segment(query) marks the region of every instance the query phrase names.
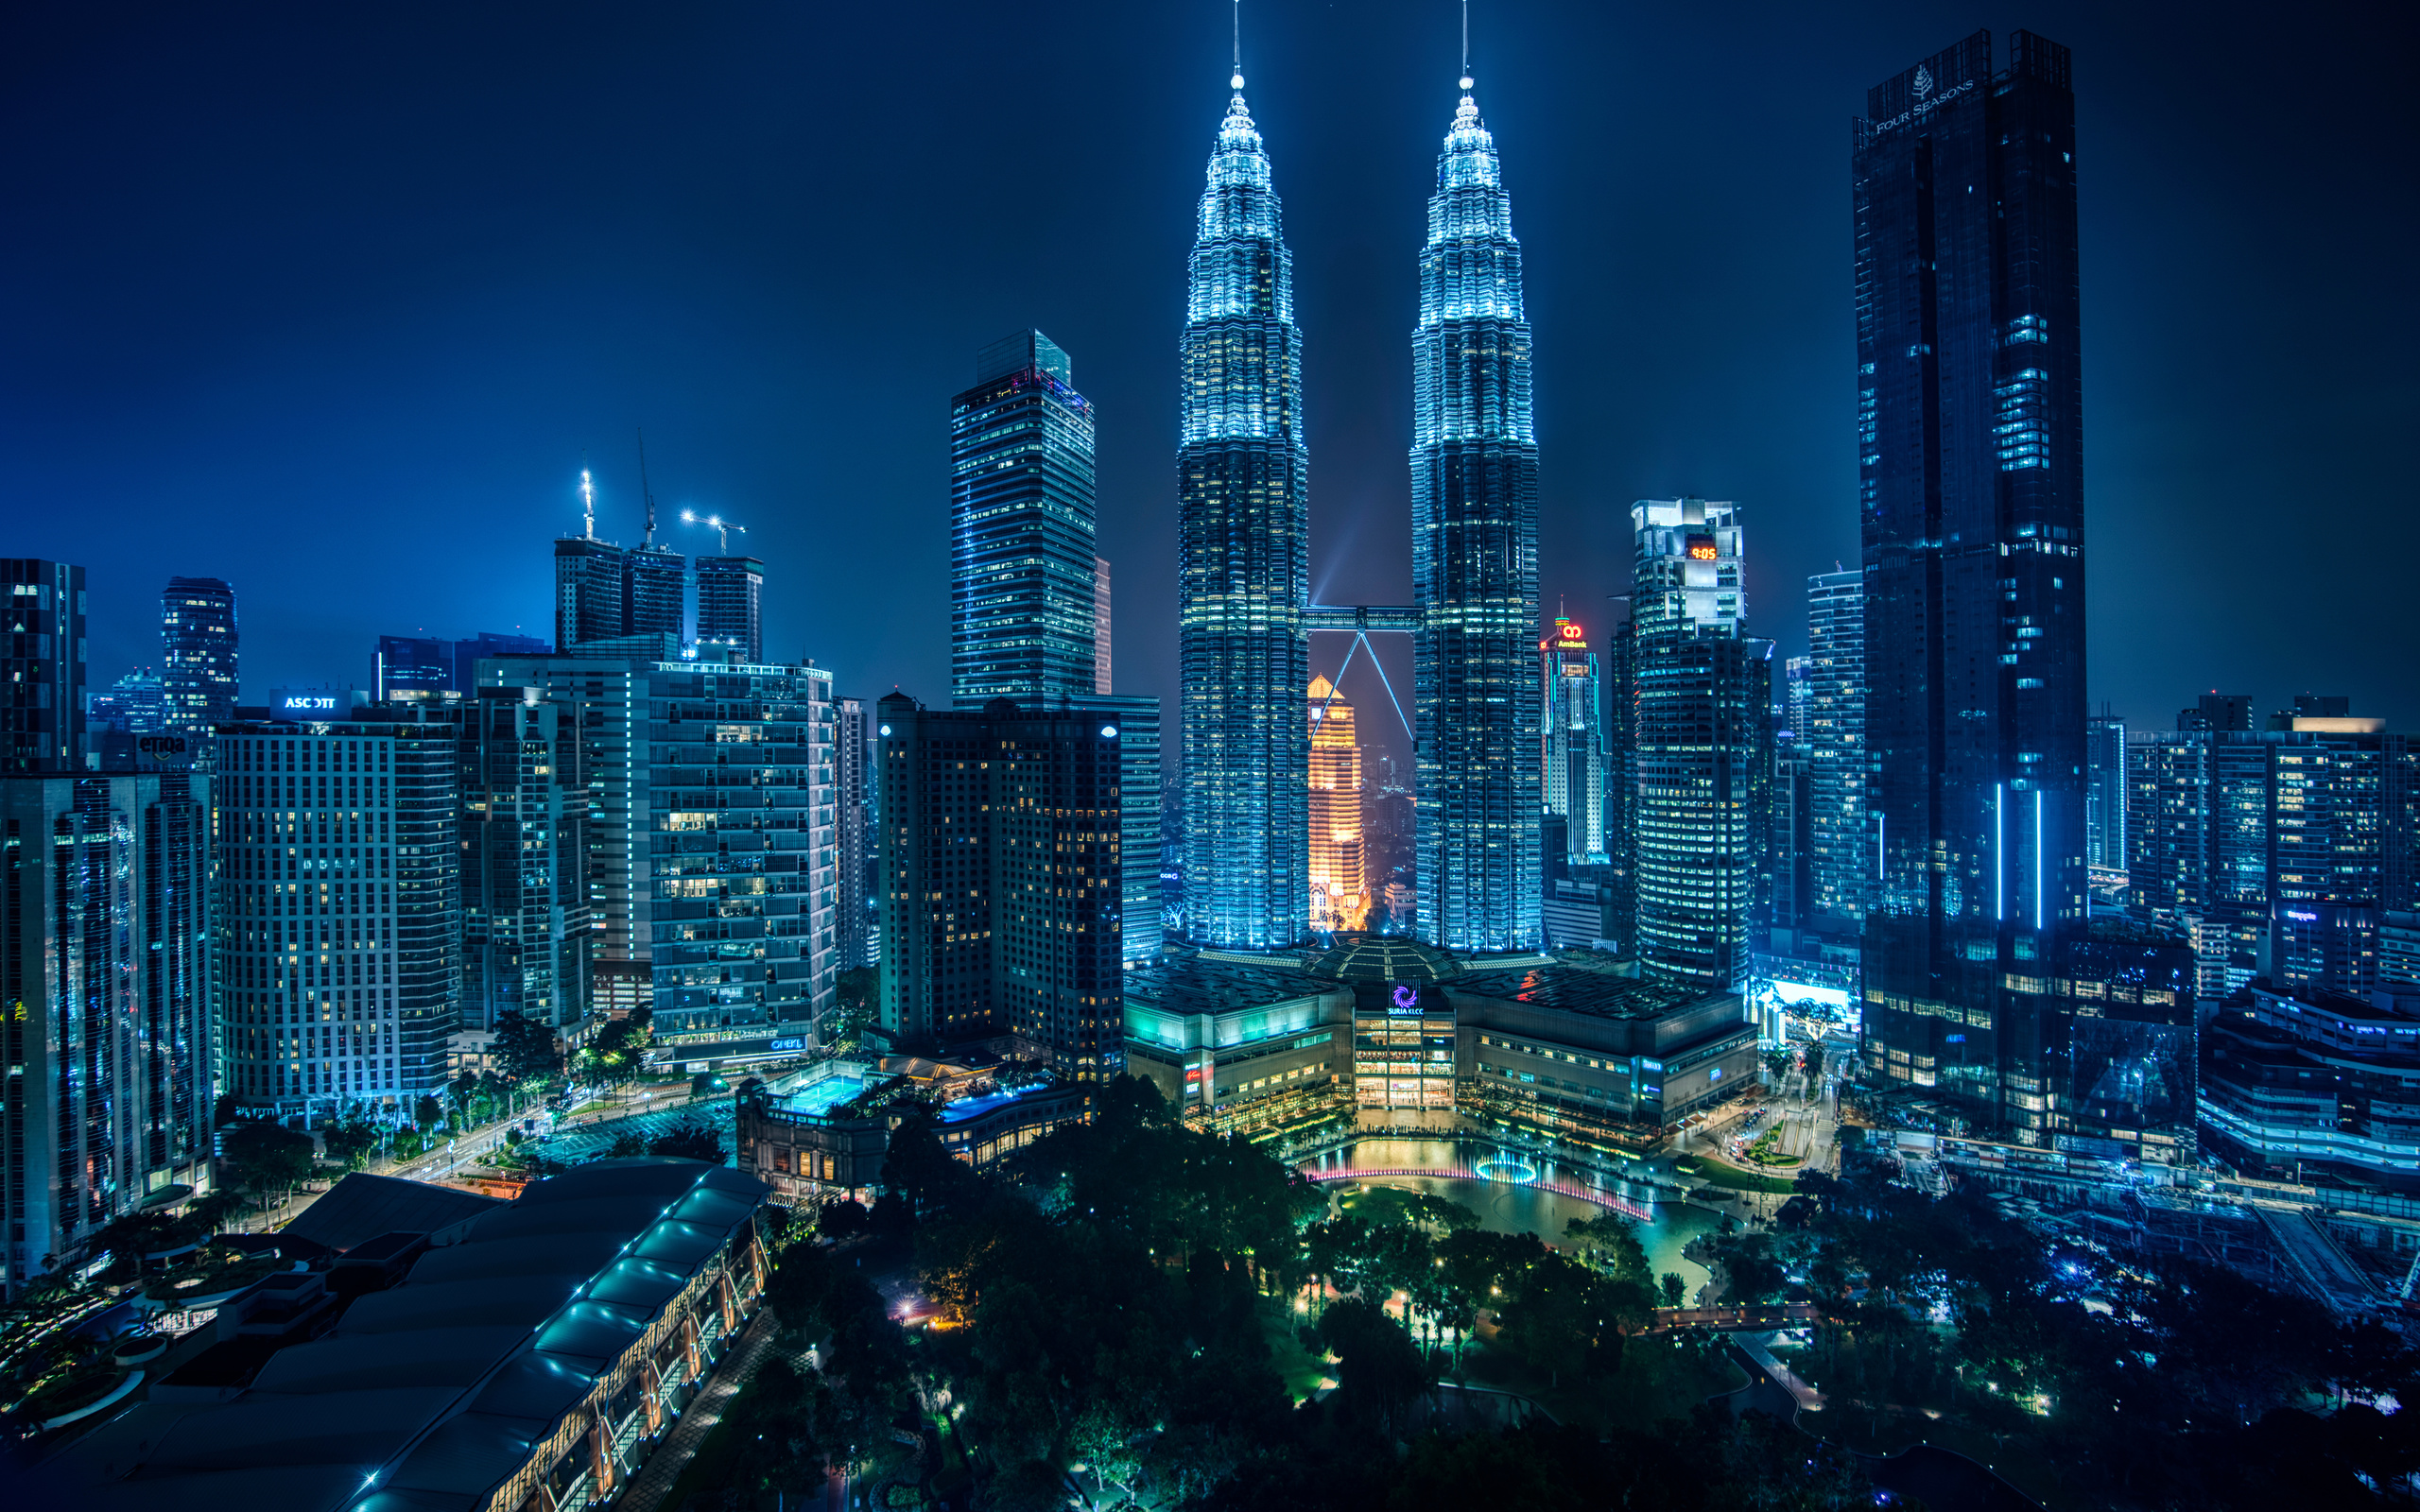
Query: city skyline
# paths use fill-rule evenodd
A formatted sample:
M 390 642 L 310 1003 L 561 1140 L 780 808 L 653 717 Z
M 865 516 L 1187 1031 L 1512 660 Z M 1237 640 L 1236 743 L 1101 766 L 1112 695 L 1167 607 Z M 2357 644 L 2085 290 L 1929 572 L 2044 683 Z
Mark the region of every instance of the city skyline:
M 1167 182 L 1197 156 L 1202 63 L 1222 58 L 1224 15 L 1096 27 L 1080 56 L 1137 69 L 1161 101 L 1062 63 L 1069 112 L 1125 130 L 1100 168 L 1122 186 L 1109 200 L 1046 192 L 1038 215 L 1093 237 L 1076 276 L 1021 252 L 911 318 L 844 401 L 810 428 L 790 402 L 824 336 L 774 358 L 731 306 L 782 316 L 801 279 L 759 265 L 750 251 L 790 213 L 781 193 L 716 198 L 697 234 L 731 233 L 723 251 L 649 244 L 656 265 L 582 253 L 574 302 L 643 314 L 575 317 L 560 301 L 476 337 L 505 371 L 553 376 L 491 415 L 476 374 L 402 390 L 310 327 L 391 286 L 396 270 L 362 250 L 275 295 L 223 263 L 253 232 L 204 219 L 197 267 L 159 280 L 143 249 L 106 263 L 146 309 L 215 269 L 251 320 L 232 349 L 210 316 L 187 314 L 143 332 L 104 318 L 78 361 L 49 365 L 54 317 L 29 311 L 19 340 L 53 382 L 18 391 L 8 490 L 29 506 L 23 550 L 84 564 L 94 576 L 92 687 L 157 660 L 139 606 L 171 575 L 220 576 L 245 596 L 248 683 L 350 682 L 377 633 L 544 632 L 546 587 L 524 554 L 505 552 L 413 598 L 354 575 L 268 566 L 266 529 L 306 520 L 315 550 L 355 550 L 355 530 L 409 519 L 461 543 L 575 533 L 581 454 L 598 474 L 599 535 L 635 541 L 642 519 L 632 427 L 648 422 L 661 503 L 740 514 L 775 583 L 819 558 L 805 532 L 826 526 L 916 576 L 946 570 L 908 530 L 944 519 L 947 497 L 925 395 L 951 387 L 970 331 L 1041 323 L 1089 352 L 1102 420 L 1103 547 L 1132 605 L 1158 603 L 1174 579 L 1166 352 L 1176 313 L 1153 268 L 1189 220 Z M 1994 18 L 1910 7 L 1841 35 L 1792 20 L 1741 70 L 1777 84 L 1737 123 L 1681 137 L 1645 119 L 1659 71 L 1706 78 L 1712 41 L 1678 21 L 1615 36 L 1578 13 L 1544 7 L 1476 19 L 1474 69 L 1498 84 L 1489 126 L 1519 156 L 1539 339 L 1543 597 L 1582 605 L 1622 588 L 1623 542 L 1606 506 L 1651 492 L 1714 490 L 1754 507 L 1764 548 L 1749 575 L 1785 655 L 1804 650 L 1804 577 L 1853 555 L 1853 450 L 1841 441 L 1844 180 L 1831 128 L 1855 111 L 1861 80 Z M 2285 352 L 2244 365 L 2274 436 L 2230 440 L 2225 478 L 2179 451 L 2227 404 L 2196 404 L 2186 290 L 2227 268 L 2293 309 L 2338 297 L 2296 270 L 2308 251 L 2230 228 L 2198 158 L 2177 155 L 2177 112 L 2250 62 L 2223 49 L 2224 13 L 2172 59 L 2153 55 L 2150 29 L 2047 8 L 2020 19 L 2085 56 L 2084 125 L 2099 145 L 2080 186 L 2087 250 L 2085 367 L 2096 540 L 2131 568 L 2088 589 L 2098 648 L 2088 696 L 2146 726 L 2204 687 L 2249 688 L 2264 712 L 2305 691 L 2350 693 L 2356 711 L 2413 724 L 2364 583 L 2407 529 L 2389 510 L 2389 428 L 2371 423 L 2314 449 L 2320 412 L 2376 416 L 2394 389 L 2346 376 L 2327 405 L 2275 377 L 2303 368 Z M 1325 601 L 1404 601 L 1409 365 L 1401 341 L 1417 291 L 1399 249 L 1411 228 L 1456 19 L 1446 7 L 1402 33 L 1363 39 L 1368 15 L 1245 17 L 1255 111 L 1280 128 L 1309 351 L 1313 596 Z M 2264 568 L 2241 544 L 2265 498 L 2308 485 L 2312 454 L 2379 549 L 2286 638 L 2243 627 L 2228 608 Z M 815 654 L 859 693 L 939 685 L 947 639 L 921 616 L 886 615 L 875 585 L 838 581 L 824 593 L 767 594 L 768 655 Z M 1758 196 L 1785 228 L 1731 313 L 1707 297 L 1746 253 L 1692 260 L 1591 239 L 1687 207 L 1714 232 Z M 472 339 L 459 321 L 524 275 L 520 262 L 463 255 L 415 277 L 414 309 L 457 315 L 401 349 L 417 362 Z M 1143 609 L 1117 615 L 1122 679 L 1174 703 L 1174 627 Z M 63 229 L 10 254 L 61 311 L 97 296 Z M 459 138 L 440 130 L 407 143 L 375 139 L 372 180 L 458 173 Z M 704 394 L 742 375 L 768 393 L 712 421 L 631 365 L 649 352 Z M 1564 47 L 1641 74 L 1641 102 L 1612 110 L 1578 88 Z M 281 192 L 304 161 L 278 153 L 205 179 L 233 202 Z M 317 94 L 270 91 L 241 119 L 361 124 Z M 120 149 L 43 128 L 18 148 L 73 172 Z M 2300 116 L 2355 142 L 2366 91 L 2353 83 L 2306 102 Z M 909 439 L 844 488 L 839 424 Z M 2406 211 L 2377 204 L 2331 212 L 2357 262 Z M 75 524 L 92 509 L 133 515 L 122 555 L 94 559 Z M 147 77 L 141 51 L 115 60 L 84 46 L 97 102 Z M 96 458 L 77 408 L 99 404 L 136 435 Z M 287 395 L 329 435 L 265 447 L 260 429 L 289 411 Z M 1576 129 L 1617 146 L 1609 163 L 1587 168 L 1545 149 Z M 1784 186 L 1744 148 L 1762 130 L 1814 181 Z M 911 214 L 852 177 L 880 236 L 907 234 Z M 506 148 L 531 151 L 554 131 L 514 106 L 500 123 Z M 2333 637 L 2342 687 L 2308 690 L 2310 642 Z M 796 133 L 748 149 L 795 177 L 808 155 Z M 604 24 L 578 41 L 596 60 L 637 68 Z M 1617 417 L 1600 445 L 1555 445 L 1588 412 Z M 727 300 L 668 293 L 660 274 L 677 266 L 694 289 L 728 274 Z M 890 125 L 916 88 L 876 69 L 894 94 L 864 108 Z M 345 34 L 305 30 L 279 42 L 303 62 Z M 1732 364 L 1773 373 L 1714 404 Z M 683 64 L 744 66 L 698 36 Z M 604 377 L 557 373 L 567 339 Z M 721 347 L 734 378 L 705 378 L 694 364 Z M 2176 228 L 2134 203 L 2154 182 Z M 1346 689 L 1366 705 L 1384 696 L 1357 667 Z M 1392 677 L 1408 681 L 1407 648 L 1381 645 Z M 494 215 L 469 174 L 463 214 Z M 980 238 L 935 266 L 975 267 Z M 2331 264 L 2326 284 L 2362 287 L 2359 271 Z M 2223 137 L 2241 129 L 2203 108 L 2195 119 Z M 1320 644 L 1312 667 L 1333 672 L 1343 647 Z M 865 105 L 855 77 L 819 85 Z M 340 197 L 337 214 L 381 215 L 378 205 Z M 1373 723 L 1373 752 L 1409 757 Z M 629 213 L 598 198 L 600 232 Z M 35 173 L 32 203 L 64 191 Z M 128 202 L 170 192 L 143 177 Z M 912 132 L 880 152 L 925 152 Z

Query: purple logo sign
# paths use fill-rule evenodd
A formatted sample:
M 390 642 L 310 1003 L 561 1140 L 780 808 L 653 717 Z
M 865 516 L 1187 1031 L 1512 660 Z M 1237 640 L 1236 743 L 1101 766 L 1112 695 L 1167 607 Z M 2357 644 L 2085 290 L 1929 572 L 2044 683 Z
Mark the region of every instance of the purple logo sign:
M 1418 1004 L 1417 988 L 1409 985 L 1398 985 L 1392 988 L 1392 999 L 1393 1006 L 1397 1009 L 1409 1011 L 1416 1008 Z

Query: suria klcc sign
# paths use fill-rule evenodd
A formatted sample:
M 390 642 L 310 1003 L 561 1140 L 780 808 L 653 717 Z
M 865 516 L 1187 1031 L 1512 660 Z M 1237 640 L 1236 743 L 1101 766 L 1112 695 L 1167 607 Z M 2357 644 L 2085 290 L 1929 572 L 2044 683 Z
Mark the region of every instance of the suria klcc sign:
M 1976 80 L 1969 78 L 1936 94 L 1936 80 L 1927 65 L 1919 64 L 1910 82 L 1917 101 L 1907 110 L 1889 119 L 1876 123 L 1875 129 L 1877 132 L 1891 130 L 1909 125 L 1974 89 Z

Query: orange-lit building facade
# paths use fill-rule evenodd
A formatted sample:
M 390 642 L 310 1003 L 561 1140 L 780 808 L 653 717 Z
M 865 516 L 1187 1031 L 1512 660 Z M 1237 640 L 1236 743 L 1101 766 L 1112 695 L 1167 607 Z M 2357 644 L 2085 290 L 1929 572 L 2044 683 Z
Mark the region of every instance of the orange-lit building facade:
M 1314 930 L 1360 929 L 1368 911 L 1369 894 L 1365 857 L 1360 756 L 1353 706 L 1341 697 L 1326 677 L 1315 677 L 1308 688 L 1308 711 L 1310 732 L 1308 826 L 1309 923 Z

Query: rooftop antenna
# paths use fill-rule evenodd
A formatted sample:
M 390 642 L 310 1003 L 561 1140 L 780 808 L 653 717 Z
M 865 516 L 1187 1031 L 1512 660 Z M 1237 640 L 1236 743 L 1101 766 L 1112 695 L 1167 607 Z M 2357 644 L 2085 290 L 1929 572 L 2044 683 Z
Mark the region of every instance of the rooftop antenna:
M 1473 86 L 1468 60 L 1469 49 L 1469 0 L 1462 0 L 1461 10 L 1461 88 L 1468 92 Z
M 656 526 L 655 505 L 648 479 L 645 458 L 643 427 L 637 427 L 638 452 L 642 476 L 642 490 L 646 512 L 646 527 L 642 544 L 643 548 L 651 546 L 653 533 Z
M 1231 79 L 1231 89 L 1240 92 L 1244 86 L 1244 78 L 1240 70 L 1240 0 L 1233 0 L 1233 66 Z
M 580 490 L 583 501 L 584 539 L 594 541 L 594 495 L 593 481 L 589 469 L 584 465 L 582 469 Z M 584 454 L 583 462 L 587 459 Z

